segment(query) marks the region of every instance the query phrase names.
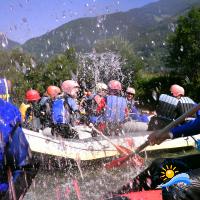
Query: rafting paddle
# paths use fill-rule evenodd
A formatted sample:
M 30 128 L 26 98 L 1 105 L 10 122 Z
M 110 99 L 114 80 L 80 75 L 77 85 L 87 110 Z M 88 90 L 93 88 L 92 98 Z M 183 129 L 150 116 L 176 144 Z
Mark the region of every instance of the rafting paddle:
M 89 127 L 90 127 L 97 133 L 103 137 L 110 143 L 114 146 L 119 153 L 119 154 L 124 155 L 128 155 L 132 153 L 133 152 L 129 149 L 123 146 L 119 145 L 116 144 L 112 142 L 110 138 L 103 134 L 104 133 L 95 128 L 93 124 L 91 123 L 90 122 Z
M 128 155 L 127 155 L 123 157 L 118 158 L 110 162 L 105 164 L 104 167 L 108 169 L 109 169 L 120 166 L 125 162 L 131 158 L 135 156 L 137 157 L 138 152 L 139 153 L 145 148 L 149 145 L 150 145 L 148 140 L 141 145 L 133 152 Z M 173 121 L 165 127 L 163 129 L 159 130 L 158 131 L 160 135 L 161 135 L 166 132 L 169 132 L 170 130 L 170 129 L 184 121 L 185 118 L 189 117 L 199 110 L 200 108 L 200 103 L 198 104 L 182 115 L 174 121 Z

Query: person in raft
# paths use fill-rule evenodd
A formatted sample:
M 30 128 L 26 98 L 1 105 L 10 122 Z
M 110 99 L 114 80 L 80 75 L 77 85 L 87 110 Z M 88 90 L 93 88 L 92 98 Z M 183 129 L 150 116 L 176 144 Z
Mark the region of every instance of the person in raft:
M 104 199 L 115 200 L 130 200 L 130 198 L 123 196 L 132 192 L 137 192 L 145 190 L 154 190 L 162 187 L 162 198 L 165 200 L 189 200 L 187 199 L 197 200 L 199 199 L 200 191 L 200 154 L 198 153 L 196 154 L 182 156 L 175 158 L 159 158 L 153 161 L 151 165 L 141 173 L 137 176 L 132 179 L 129 183 L 123 186 L 115 192 L 108 193 Z M 198 115 L 195 119 L 173 128 L 169 131 L 161 134 L 159 130 L 153 132 L 149 135 L 148 140 L 150 145 L 161 144 L 164 140 L 169 139 L 173 139 L 186 136 L 192 136 L 200 133 L 200 118 Z M 185 172 L 189 177 L 190 183 L 189 185 L 181 184 L 176 184 L 166 188 L 161 186 L 168 182 L 176 175 L 180 174 Z M 172 172 L 173 176 L 169 175 L 168 171 Z M 164 176 L 165 179 L 161 178 Z M 142 191 L 141 196 L 142 198 Z

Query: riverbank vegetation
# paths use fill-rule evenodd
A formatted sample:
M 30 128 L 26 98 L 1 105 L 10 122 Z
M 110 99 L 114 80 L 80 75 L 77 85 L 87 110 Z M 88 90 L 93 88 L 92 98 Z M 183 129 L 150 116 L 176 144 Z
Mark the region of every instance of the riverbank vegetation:
M 184 16 L 179 17 L 175 30 L 172 34 L 168 35 L 165 41 L 165 51 L 152 55 L 152 59 L 145 59 L 145 57 L 140 56 L 140 52 L 136 51 L 134 45 L 119 36 L 100 41 L 95 44 L 93 52 L 90 53 L 94 55 L 109 52 L 113 52 L 113 58 L 118 59 L 118 62 L 121 63 L 120 70 L 123 75 L 120 77 L 125 87 L 130 85 L 136 88 L 136 95 L 145 107 L 153 108 L 155 104 L 155 98 L 152 97 L 152 91 L 158 95 L 161 93 L 169 93 L 169 89 L 170 85 L 175 83 L 181 85 L 185 88 L 187 97 L 189 96 L 198 102 L 199 100 L 200 84 L 200 61 L 199 57 L 200 53 L 200 8 L 197 7 L 192 9 Z M 27 89 L 32 88 L 39 90 L 42 93 L 44 93 L 48 85 L 54 84 L 59 86 L 62 81 L 67 79 L 76 78 L 81 81 L 82 70 L 83 64 L 80 60 L 80 53 L 76 52 L 74 48 L 69 48 L 62 54 L 57 55 L 45 62 L 37 62 L 35 58 L 21 49 L 18 48 L 10 51 L 0 51 L 0 56 L 1 76 L 4 76 L 11 80 L 13 84 L 13 96 L 16 103 L 21 102 Z M 156 61 L 160 63 L 164 63 L 162 66 L 152 69 L 152 63 Z M 88 80 L 94 81 L 92 74 L 87 75 Z M 86 61 L 92 66 L 92 59 Z M 101 62 L 100 56 L 96 62 Z M 109 78 L 112 79 L 112 73 Z

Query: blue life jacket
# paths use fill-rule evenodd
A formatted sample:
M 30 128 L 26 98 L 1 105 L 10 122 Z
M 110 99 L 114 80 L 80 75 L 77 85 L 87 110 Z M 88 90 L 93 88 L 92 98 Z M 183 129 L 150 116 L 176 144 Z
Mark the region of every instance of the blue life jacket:
M 125 98 L 123 97 L 118 96 L 114 95 L 108 95 L 106 98 L 106 106 L 104 114 L 104 118 L 105 122 L 116 123 L 123 123 L 125 120 L 126 114 L 125 112 L 127 108 L 127 103 Z
M 22 122 L 21 121 L 21 115 L 17 107 L 16 107 L 10 103 L 0 99 L 0 133 L 3 135 L 2 140 L 0 140 L 0 170 L 1 172 L 5 169 L 5 164 L 14 165 L 14 166 L 18 167 L 26 165 L 29 159 L 29 145 L 23 132 L 22 127 L 17 125 Z M 6 187 L 7 183 L 4 182 L 3 177 L 3 173 L 0 174 L 0 191 L 6 189 Z M 5 156 L 7 162 L 5 163 Z
M 64 97 L 66 98 L 61 97 L 56 99 L 55 99 L 52 104 L 52 119 L 54 124 L 69 124 L 70 122 L 70 116 L 73 110 L 73 112 L 74 112 L 79 109 L 74 99 L 70 97 Z
M 149 121 L 149 119 L 147 115 L 145 114 L 141 114 L 140 116 L 140 120 L 138 121 L 143 122 L 144 122 L 148 123 Z
M 138 110 L 134 104 L 134 101 L 128 101 L 127 99 L 127 102 L 129 110 L 129 117 L 134 120 L 141 122 L 145 122 L 148 123 L 149 121 L 148 116 L 145 114 L 141 114 Z

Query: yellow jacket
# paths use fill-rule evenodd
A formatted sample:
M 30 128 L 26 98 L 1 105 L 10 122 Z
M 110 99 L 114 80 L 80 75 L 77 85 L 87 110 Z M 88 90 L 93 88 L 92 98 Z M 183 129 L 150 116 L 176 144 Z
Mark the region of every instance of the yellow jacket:
M 22 116 L 22 120 L 25 121 L 26 113 L 27 109 L 31 106 L 28 104 L 22 103 L 19 108 L 20 111 Z

